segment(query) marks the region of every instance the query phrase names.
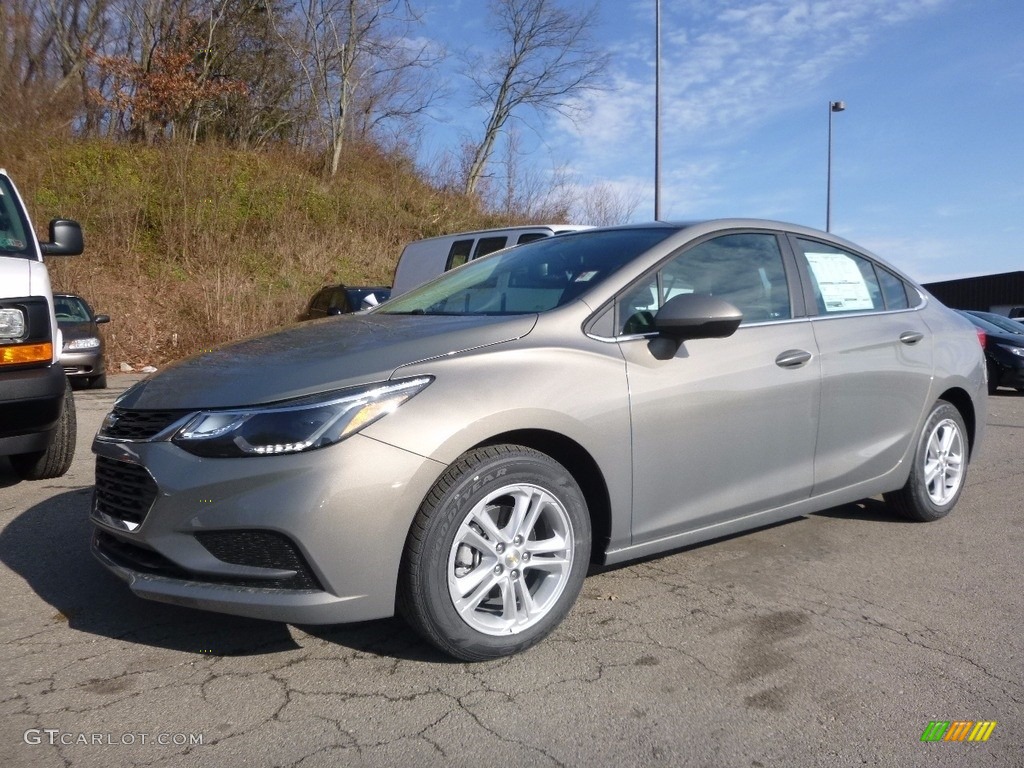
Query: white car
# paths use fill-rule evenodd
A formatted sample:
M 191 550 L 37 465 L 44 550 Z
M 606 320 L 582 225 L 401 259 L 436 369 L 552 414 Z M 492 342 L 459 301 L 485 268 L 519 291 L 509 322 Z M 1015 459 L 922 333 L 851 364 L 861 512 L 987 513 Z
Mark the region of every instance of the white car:
M 76 431 L 74 403 L 69 384 L 59 361 L 63 338 L 56 322 L 50 281 L 43 259 L 43 255 L 74 255 L 83 251 L 82 231 L 77 222 L 63 219 L 52 220 L 49 226 L 50 242 L 41 242 L 37 239 L 21 198 L 6 172 L 0 168 L 0 456 L 8 456 L 17 475 L 23 479 L 46 479 L 63 475 L 69 467 L 74 454 Z

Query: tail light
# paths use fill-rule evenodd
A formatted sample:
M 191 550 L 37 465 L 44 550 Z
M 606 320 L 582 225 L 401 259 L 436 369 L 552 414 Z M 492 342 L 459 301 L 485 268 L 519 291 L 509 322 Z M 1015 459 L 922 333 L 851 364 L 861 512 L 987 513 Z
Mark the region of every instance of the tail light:
M 976 331 L 978 338 L 980 344 L 983 349 L 986 348 L 987 342 L 987 337 L 985 332 L 979 328 L 976 328 Z

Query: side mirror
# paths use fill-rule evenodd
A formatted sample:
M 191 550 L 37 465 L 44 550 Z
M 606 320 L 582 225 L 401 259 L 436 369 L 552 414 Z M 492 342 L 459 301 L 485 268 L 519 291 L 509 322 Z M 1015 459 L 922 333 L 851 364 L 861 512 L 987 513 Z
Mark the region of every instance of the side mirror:
M 696 294 L 681 294 L 667 301 L 654 317 L 654 328 L 660 336 L 652 341 L 652 351 L 659 360 L 675 354 L 682 342 L 693 339 L 710 338 L 723 338 L 733 335 L 742 320 L 742 313 L 737 307 L 719 298 Z
M 40 243 L 41 252 L 45 255 L 74 255 L 81 254 L 84 249 L 84 242 L 81 228 L 78 222 L 64 219 L 54 219 L 49 222 L 49 232 L 50 242 Z
M 109 315 L 103 314 L 99 314 L 94 316 L 93 320 L 97 324 L 109 323 L 111 319 Z

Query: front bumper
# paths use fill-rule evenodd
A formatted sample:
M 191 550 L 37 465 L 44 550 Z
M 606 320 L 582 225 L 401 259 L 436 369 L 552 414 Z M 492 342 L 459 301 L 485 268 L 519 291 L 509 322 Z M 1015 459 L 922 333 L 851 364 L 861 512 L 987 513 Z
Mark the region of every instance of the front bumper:
M 105 370 L 102 348 L 90 350 L 78 351 L 62 351 L 60 358 L 60 363 L 66 375 L 70 378 L 91 378 L 104 374 Z
M 369 620 L 393 615 L 399 565 L 409 527 L 420 503 L 444 468 L 439 463 L 357 434 L 336 445 L 315 451 L 283 456 L 218 459 L 196 457 L 167 442 L 118 442 L 97 438 L 92 447 L 97 456 L 97 484 L 92 511 L 94 556 L 142 598 L 195 608 L 290 623 L 327 624 Z
M 0 455 L 12 455 L 45 450 L 51 443 L 60 417 L 66 386 L 61 365 L 49 365 L 44 367 L 15 370 L 0 370 Z

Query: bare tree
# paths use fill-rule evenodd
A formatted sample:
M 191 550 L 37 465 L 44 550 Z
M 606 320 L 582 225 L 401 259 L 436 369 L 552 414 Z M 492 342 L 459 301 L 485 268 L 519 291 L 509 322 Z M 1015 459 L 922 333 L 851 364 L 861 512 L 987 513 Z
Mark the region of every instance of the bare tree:
M 413 115 L 426 108 L 433 98 L 429 89 L 402 86 L 402 76 L 414 69 L 425 71 L 434 61 L 434 53 L 425 46 L 409 47 L 404 41 L 410 26 L 420 21 L 409 0 L 305 0 L 291 19 L 278 18 L 278 31 L 282 42 L 290 48 L 302 72 L 312 110 L 328 152 L 326 170 L 331 176 L 337 172 L 345 139 L 351 129 L 353 105 L 360 93 L 368 95 L 369 117 L 364 114 L 363 126 L 372 126 L 375 116 Z
M 509 120 L 522 111 L 570 113 L 572 97 L 586 90 L 596 88 L 607 63 L 607 55 L 602 54 L 590 37 L 596 22 L 596 6 L 583 12 L 561 7 L 556 0 L 491 0 L 494 31 L 500 40 L 497 54 L 471 62 L 467 72 L 475 87 L 479 103 L 490 110 L 482 139 L 477 143 L 465 182 L 465 194 L 475 194 L 493 152 L 497 138 Z
M 617 189 L 608 183 L 602 182 L 581 190 L 574 207 L 575 213 L 574 220 L 597 226 L 609 226 L 628 223 L 640 203 L 641 193 L 639 187 Z

